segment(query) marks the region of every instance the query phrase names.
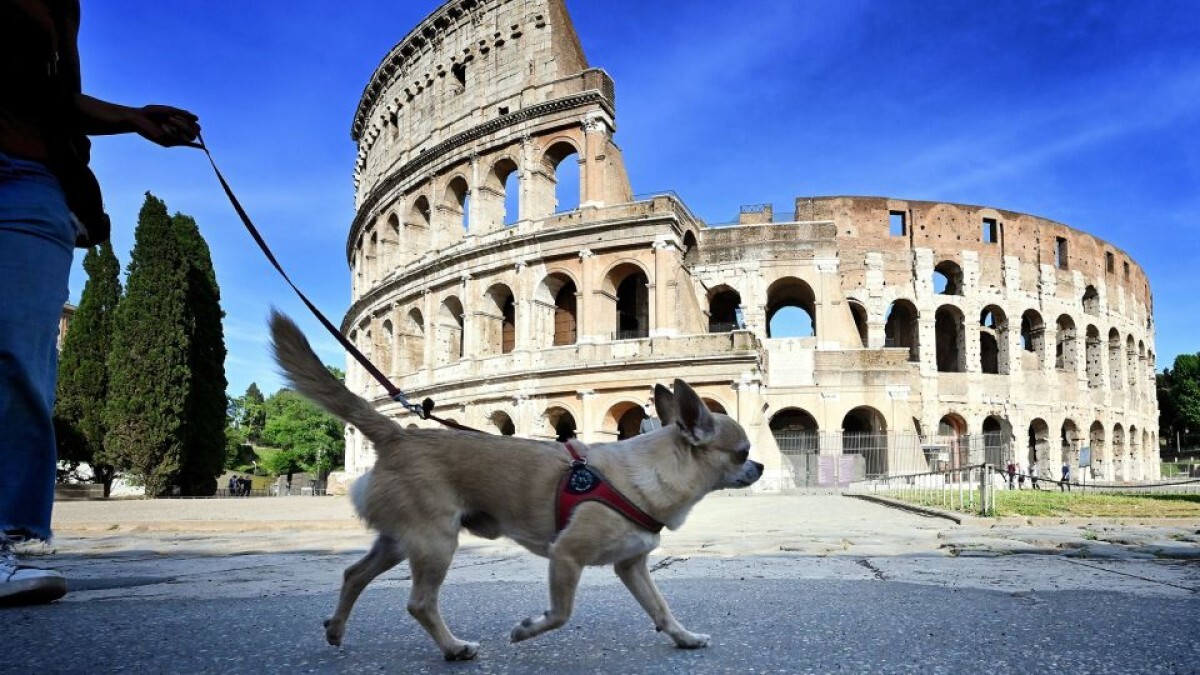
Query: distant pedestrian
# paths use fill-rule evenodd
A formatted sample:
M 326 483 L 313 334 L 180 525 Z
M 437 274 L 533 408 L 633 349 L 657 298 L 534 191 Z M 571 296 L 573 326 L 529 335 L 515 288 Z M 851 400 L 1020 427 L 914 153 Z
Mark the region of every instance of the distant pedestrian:
M 1060 491 L 1071 491 L 1070 478 L 1070 467 L 1068 462 L 1064 461 L 1061 468 L 1061 474 Z
M 1031 462 L 1029 466 L 1029 477 L 1031 486 L 1031 490 L 1040 490 L 1037 466 L 1035 462 Z
M 1010 460 L 1007 464 L 1006 468 L 1008 487 L 1010 490 L 1014 489 L 1015 476 L 1017 472 L 1017 467 L 1014 461 Z
M 239 481 L 239 477 L 235 475 L 231 475 L 228 481 L 228 495 L 231 497 L 237 496 L 240 484 Z
M 1020 465 L 1017 465 L 1017 482 L 1018 484 L 1017 489 L 1020 490 L 1024 488 L 1026 478 L 1026 474 L 1022 471 Z
M 644 416 L 639 425 L 639 435 L 649 433 L 662 427 L 661 421 L 656 416 L 653 399 L 648 399 L 643 408 Z

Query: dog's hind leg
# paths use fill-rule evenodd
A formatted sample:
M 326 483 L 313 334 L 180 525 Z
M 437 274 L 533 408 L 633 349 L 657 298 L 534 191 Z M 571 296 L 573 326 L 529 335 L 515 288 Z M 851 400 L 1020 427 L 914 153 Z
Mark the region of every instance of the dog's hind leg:
M 511 630 L 510 638 L 512 642 L 522 641 L 560 627 L 568 621 L 572 613 L 576 590 L 584 567 L 566 549 L 561 541 L 552 551 L 550 557 L 550 583 L 551 609 L 538 618 L 528 617 Z
M 343 583 L 334 616 L 324 622 L 327 642 L 334 646 L 340 646 L 345 630 L 345 624 L 358 597 L 368 584 L 378 576 L 404 560 L 404 549 L 399 542 L 385 535 L 379 535 L 371 549 L 363 558 L 346 569 L 343 576 Z
M 440 614 L 439 605 L 439 592 L 457 547 L 457 518 L 454 526 L 446 531 L 435 534 L 431 532 L 419 540 L 414 539 L 410 544 L 409 561 L 412 574 L 412 587 L 407 607 L 408 611 L 426 630 L 442 650 L 447 661 L 471 660 L 477 655 L 479 644 L 460 640 L 451 633 Z
M 647 553 L 614 564 L 614 568 L 618 576 L 654 622 L 656 630 L 667 633 L 680 648 L 694 649 L 707 646 L 710 639 L 709 635 L 693 633 L 687 630 L 675 619 L 666 602 L 651 578 L 647 564 Z

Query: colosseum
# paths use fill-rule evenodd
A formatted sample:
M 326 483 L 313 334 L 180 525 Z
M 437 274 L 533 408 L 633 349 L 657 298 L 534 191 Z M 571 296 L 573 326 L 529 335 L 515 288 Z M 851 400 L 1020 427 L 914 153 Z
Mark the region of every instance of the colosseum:
M 549 439 L 573 432 L 588 443 L 636 436 L 653 384 L 683 377 L 716 409 L 741 421 L 768 470 L 760 487 L 770 490 L 836 485 L 879 475 L 913 473 L 1011 459 L 1048 477 L 1064 462 L 1090 467 L 1075 474 L 1094 481 L 1138 481 L 1159 477 L 1152 299 L 1145 273 L 1123 250 L 1084 232 L 1043 218 L 996 208 L 879 197 L 797 197 L 792 212 L 778 215 L 770 206 L 743 207 L 734 224 L 702 222 L 674 193 L 634 195 L 617 143 L 615 84 L 605 71 L 589 66 L 563 0 L 451 0 L 430 14 L 385 56 L 365 87 L 354 117 L 356 210 L 346 246 L 354 296 L 341 329 L 414 400 L 432 396 L 441 415 L 483 430 Z M 351 361 L 347 382 L 403 424 L 431 425 L 410 414 Z M 374 450 L 354 429 L 347 429 L 346 469 L 352 477 L 372 466 Z

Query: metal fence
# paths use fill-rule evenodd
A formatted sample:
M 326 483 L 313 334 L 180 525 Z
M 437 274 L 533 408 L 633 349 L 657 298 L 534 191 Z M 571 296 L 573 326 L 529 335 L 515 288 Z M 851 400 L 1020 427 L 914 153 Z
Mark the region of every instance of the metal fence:
M 996 512 L 995 493 L 1004 480 L 991 464 L 902 476 L 891 476 L 856 484 L 851 492 L 893 498 L 921 505 L 982 515 L 991 515 Z
M 1007 435 L 1000 433 L 925 436 L 909 432 L 875 433 L 796 431 L 782 430 L 772 432 L 778 447 L 785 458 L 792 484 L 783 487 L 801 488 L 818 487 L 843 487 L 855 482 L 891 477 L 941 472 L 986 464 L 1002 465 L 1010 454 L 1011 446 Z

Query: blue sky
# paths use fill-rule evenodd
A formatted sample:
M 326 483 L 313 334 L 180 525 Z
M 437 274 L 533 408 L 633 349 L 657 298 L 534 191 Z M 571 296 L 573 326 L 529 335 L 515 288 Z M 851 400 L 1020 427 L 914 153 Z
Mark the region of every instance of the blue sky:
M 874 195 L 986 205 L 1043 216 L 1088 231 L 1127 251 L 1147 271 L 1155 298 L 1158 368 L 1169 367 L 1176 354 L 1200 351 L 1200 301 L 1195 285 L 1200 267 L 1200 22 L 1194 2 L 982 2 L 750 0 L 739 2 L 688 0 L 567 0 L 590 63 L 611 73 L 617 86 L 617 135 L 635 193 L 674 189 L 697 215 L 714 224 L 734 219 L 740 204 L 770 203 L 787 213 L 795 196 Z M 337 324 L 351 297 L 344 241 L 353 215 L 351 120 L 363 86 L 385 53 L 439 3 L 413 0 L 272 2 L 85 0 L 81 36 L 85 91 L 125 104 L 168 103 L 193 110 L 226 176 L 294 279 Z M 269 394 L 281 385 L 266 349 L 265 317 L 273 304 L 299 319 L 325 361 L 342 367 L 345 358 L 263 259 L 237 220 L 199 151 L 161 148 L 134 137 L 108 137 L 95 140 L 92 163 L 104 187 L 118 258 L 127 265 L 137 213 L 146 190 L 196 218 L 212 250 L 226 312 L 229 392 L 237 396 L 253 381 Z M 77 302 L 85 279 L 77 256 L 71 300 Z

